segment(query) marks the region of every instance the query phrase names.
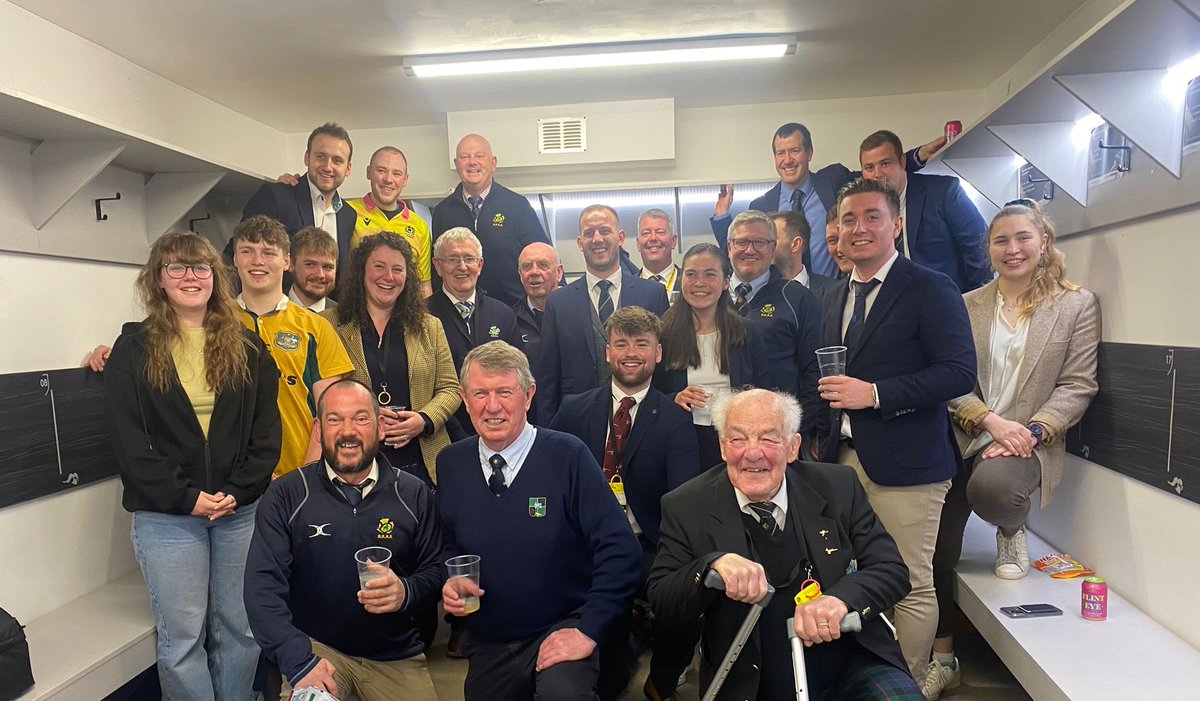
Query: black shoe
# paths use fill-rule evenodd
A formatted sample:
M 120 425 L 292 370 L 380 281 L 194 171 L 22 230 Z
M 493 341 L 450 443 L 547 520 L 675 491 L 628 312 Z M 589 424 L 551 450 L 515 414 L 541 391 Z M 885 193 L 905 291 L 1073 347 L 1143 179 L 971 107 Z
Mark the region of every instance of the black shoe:
M 461 631 L 452 629 L 451 633 L 446 645 L 446 653 L 447 657 L 457 659 L 466 658 L 460 649 L 461 637 Z

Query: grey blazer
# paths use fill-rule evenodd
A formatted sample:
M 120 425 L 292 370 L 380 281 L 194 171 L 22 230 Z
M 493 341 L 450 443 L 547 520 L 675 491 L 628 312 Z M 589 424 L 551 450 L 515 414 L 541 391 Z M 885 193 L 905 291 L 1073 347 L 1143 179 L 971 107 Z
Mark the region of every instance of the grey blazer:
M 1042 468 L 1041 507 L 1049 505 L 1054 488 L 1060 483 L 1065 462 L 1065 434 L 1083 415 L 1098 390 L 1096 379 L 1097 350 L 1101 335 L 1100 309 L 1096 296 L 1087 289 L 1064 292 L 1038 308 L 1031 317 L 1024 358 L 1020 368 L 1013 420 L 1023 424 L 1035 421 L 1046 427 L 1043 444 L 1035 451 Z M 973 392 L 948 403 L 960 450 L 964 450 L 982 429 L 980 422 L 988 412 L 982 387 L 987 387 L 992 367 L 990 335 L 996 310 L 997 280 L 968 293 L 964 297 L 971 324 L 979 366 L 977 384 Z

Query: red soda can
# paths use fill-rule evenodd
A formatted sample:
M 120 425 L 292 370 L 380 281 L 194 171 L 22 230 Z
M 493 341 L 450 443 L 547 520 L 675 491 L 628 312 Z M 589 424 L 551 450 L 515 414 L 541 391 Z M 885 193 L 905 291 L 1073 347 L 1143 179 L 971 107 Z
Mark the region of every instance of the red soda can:
M 962 132 L 962 121 L 954 120 L 946 122 L 944 129 L 944 134 L 947 141 L 949 143 L 953 142 Z
M 1107 619 L 1107 583 L 1100 577 L 1087 577 L 1082 581 L 1081 590 L 1081 614 L 1084 619 L 1098 621 L 1103 621 Z

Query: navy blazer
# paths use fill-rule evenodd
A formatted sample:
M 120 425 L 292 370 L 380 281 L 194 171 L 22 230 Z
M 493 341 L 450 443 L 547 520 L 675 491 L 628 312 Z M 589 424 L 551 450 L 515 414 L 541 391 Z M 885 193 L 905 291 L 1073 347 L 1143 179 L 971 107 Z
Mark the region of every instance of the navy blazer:
M 624 481 L 627 502 L 644 534 L 653 543 L 658 544 L 661 510 L 660 501 L 665 494 L 700 474 L 699 450 L 691 415 L 658 390 L 651 387 L 638 409 L 623 451 Z M 549 428 L 574 435 L 584 442 L 599 464 L 603 465 L 612 408 L 612 385 L 564 398 Z
M 256 215 L 265 215 L 282 223 L 290 238 L 302 228 L 314 226 L 315 222 L 308 178 L 306 173 L 294 187 L 277 182 L 263 184 L 248 201 L 243 210 L 242 221 Z M 338 248 L 338 261 L 336 281 L 339 286 L 343 279 L 343 272 L 350 267 L 350 245 L 356 222 L 356 211 L 343 200 L 336 214 L 337 232 L 328 232 L 336 237 Z M 224 254 L 231 262 L 233 254 L 233 243 L 231 238 L 224 250 Z M 287 291 L 292 283 L 291 273 L 285 273 L 282 290 Z
M 575 281 L 552 292 L 548 298 L 542 329 L 542 343 L 534 369 L 537 386 L 535 398 L 538 419 L 545 425 L 552 419 L 563 397 L 597 388 L 599 364 L 605 362 L 603 355 L 597 356 L 596 339 L 592 321 L 593 308 L 585 275 Z M 661 317 L 669 307 L 664 287 L 659 283 L 642 279 L 623 271 L 621 279 L 621 295 L 616 307 L 639 306 Z
M 822 304 L 825 296 L 829 291 L 834 290 L 845 283 L 840 279 L 832 278 L 814 273 L 810 269 L 809 274 L 809 283 L 808 288 L 816 298 L 819 304 Z
M 729 352 L 729 374 L 731 387 L 735 389 L 746 386 L 767 389 L 772 387 L 764 338 L 762 323 L 749 318 L 745 322 L 746 334 L 746 343 L 742 346 L 730 347 Z M 672 397 L 687 387 L 687 369 L 669 370 L 661 362 L 656 369 L 653 381 L 655 388 Z M 664 359 L 666 356 L 666 349 L 664 345 Z
M 977 209 L 966 195 L 957 178 L 945 176 L 909 174 L 906 192 L 906 227 L 910 256 L 914 262 L 941 272 L 951 278 L 963 294 L 988 283 L 993 277 L 987 253 L 987 226 Z
M 476 296 L 476 306 L 472 313 L 470 332 L 458 310 L 442 290 L 437 290 L 425 301 L 429 313 L 441 321 L 448 341 L 456 372 L 461 370 L 464 357 L 475 347 L 494 340 L 501 340 L 519 348 L 516 317 L 510 307 L 477 291 Z M 464 402 L 455 413 L 463 430 L 470 436 L 475 433 Z
M 819 369 L 815 354 L 821 336 L 821 310 L 812 292 L 800 283 L 783 279 L 778 270 L 771 265 L 769 281 L 755 293 L 742 313 L 743 317 L 758 320 L 762 325 L 770 372 L 770 387 L 790 393 L 799 400 L 802 410 L 801 433 L 808 433 L 816 424 Z
M 962 296 L 948 277 L 899 256 L 877 292 L 856 348 L 849 351 L 846 375 L 877 385 L 880 407 L 848 411 L 855 449 L 869 478 L 878 485 L 905 486 L 935 483 L 953 478 L 963 463 L 952 432 L 947 402 L 973 390 L 976 383 L 976 355 L 970 324 Z M 849 288 L 849 283 L 824 298 L 823 344 L 841 345 L 843 314 Z M 837 462 L 841 431 L 840 412 L 821 399 L 820 454 L 822 462 Z

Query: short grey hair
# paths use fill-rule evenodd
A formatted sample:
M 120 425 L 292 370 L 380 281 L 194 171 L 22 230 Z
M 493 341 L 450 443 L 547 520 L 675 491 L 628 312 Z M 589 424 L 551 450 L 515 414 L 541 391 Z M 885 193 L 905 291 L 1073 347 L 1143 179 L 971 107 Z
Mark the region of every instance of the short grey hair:
M 528 391 L 534 382 L 527 357 L 524 353 L 504 341 L 495 340 L 476 347 L 467 354 L 463 361 L 459 378 L 460 385 L 466 390 L 468 386 L 467 379 L 470 368 L 477 364 L 485 373 L 498 374 L 513 371 L 517 372 L 518 382 L 523 391 Z
M 730 410 L 747 402 L 770 398 L 773 404 L 774 413 L 779 417 L 782 428 L 786 435 L 798 433 L 802 418 L 802 410 L 796 398 L 790 393 L 752 388 L 739 390 L 717 398 L 712 407 L 713 426 L 720 436 L 724 436 L 726 432 L 725 424 L 727 415 Z
M 764 223 L 767 227 L 772 240 L 775 240 L 777 235 L 774 221 L 767 213 L 756 210 L 747 210 L 735 216 L 728 228 L 727 233 L 727 240 L 732 240 L 737 229 L 749 223 L 758 222 Z
M 474 233 L 470 229 L 463 227 L 455 227 L 446 231 L 435 240 L 433 246 L 433 257 L 440 260 L 443 249 L 449 243 L 460 241 L 468 241 L 474 246 L 477 257 L 483 258 L 483 253 L 481 243 Z
M 647 218 L 662 219 L 666 221 L 668 230 L 674 236 L 674 227 L 671 218 L 667 212 L 658 208 L 651 208 L 640 214 L 638 218 L 638 227 L 640 231 L 642 221 Z

